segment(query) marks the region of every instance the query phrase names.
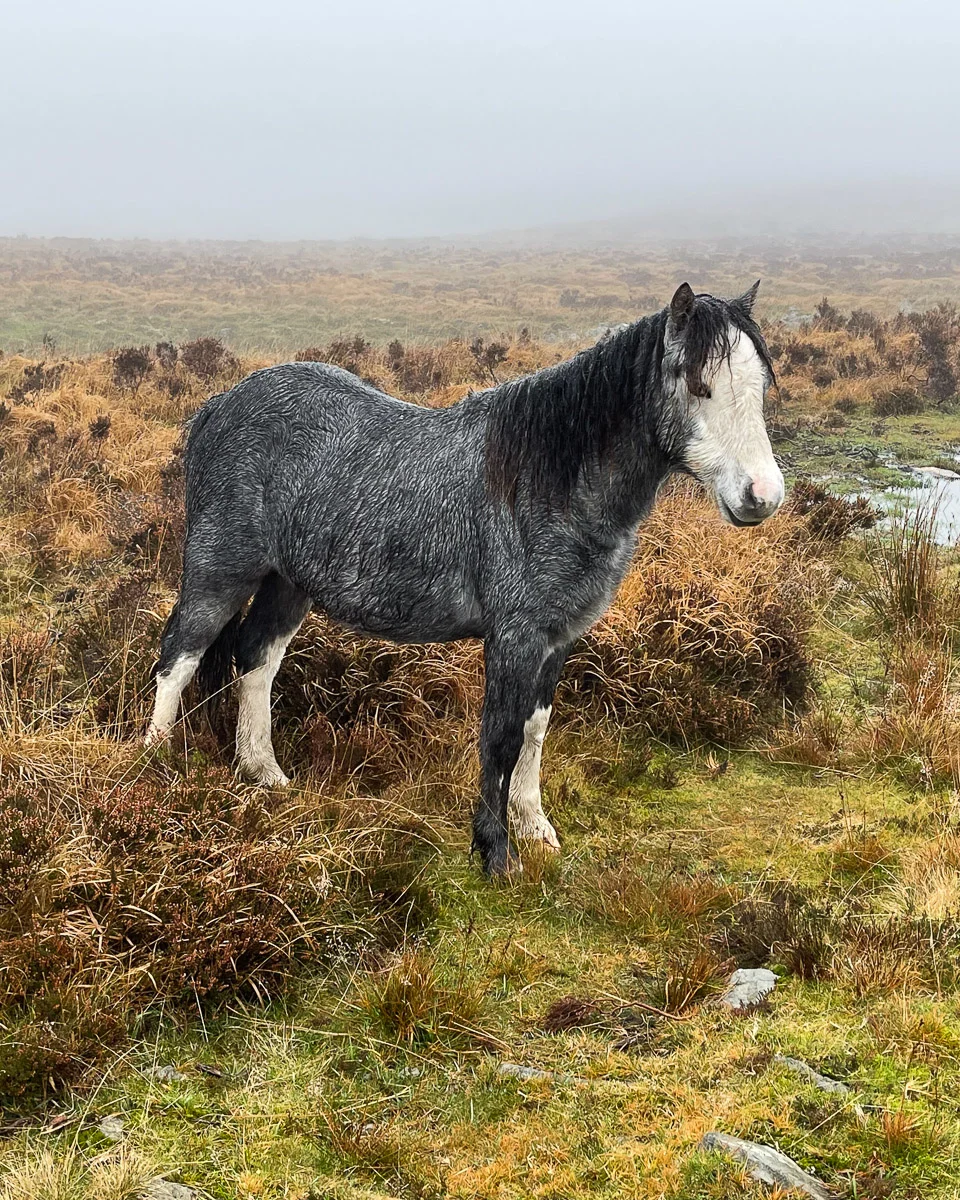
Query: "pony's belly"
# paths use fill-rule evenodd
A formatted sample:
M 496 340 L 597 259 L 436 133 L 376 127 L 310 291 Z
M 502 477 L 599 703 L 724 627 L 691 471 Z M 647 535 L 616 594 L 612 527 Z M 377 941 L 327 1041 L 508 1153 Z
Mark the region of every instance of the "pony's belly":
M 401 643 L 448 642 L 465 638 L 483 636 L 479 607 L 469 603 L 438 602 L 439 598 L 430 594 L 417 597 L 368 594 L 360 597 L 342 591 L 314 596 L 314 603 L 331 617 L 359 633 Z
M 480 624 L 464 619 L 423 617 L 411 612 L 406 618 L 378 613 L 338 612 L 325 608 L 329 615 L 360 634 L 398 643 L 445 643 L 467 638 L 484 636 Z

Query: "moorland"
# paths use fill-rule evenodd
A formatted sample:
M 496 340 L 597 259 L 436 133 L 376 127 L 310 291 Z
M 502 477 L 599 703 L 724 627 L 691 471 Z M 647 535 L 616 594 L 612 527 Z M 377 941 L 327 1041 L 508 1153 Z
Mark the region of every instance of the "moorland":
M 112 245 L 0 242 L 0 1195 L 7 1200 L 129 1200 L 165 1177 L 211 1198 L 631 1197 L 709 1200 L 772 1195 L 736 1162 L 698 1146 L 711 1129 L 781 1148 L 840 1197 L 942 1200 L 960 1195 L 960 578 L 954 544 L 937 535 L 934 507 L 886 503 L 917 465 L 952 470 L 960 443 L 960 250 L 938 247 L 293 247 Z M 680 280 L 728 295 L 764 275 L 760 314 L 779 378 L 768 421 L 790 488 L 783 512 L 756 531 L 732 530 L 691 483 L 671 485 L 640 537 L 635 563 L 610 612 L 584 639 L 565 672 L 544 757 L 544 804 L 564 843 L 558 857 L 527 847 L 523 877 L 494 888 L 467 856 L 483 666 L 479 645 L 396 647 L 358 638 L 313 615 L 291 648 L 274 688 L 278 756 L 295 779 L 287 792 L 263 792 L 236 781 L 225 726 L 193 700 L 168 756 L 142 749 L 158 636 L 175 594 L 182 531 L 182 426 L 205 398 L 266 363 L 296 356 L 335 362 L 411 402 L 435 405 L 567 356 L 606 327 L 660 307 Z M 772 967 L 778 985 L 760 1007 L 734 1015 L 716 1001 L 735 968 Z M 797 1058 L 850 1090 L 826 1093 L 782 1061 Z

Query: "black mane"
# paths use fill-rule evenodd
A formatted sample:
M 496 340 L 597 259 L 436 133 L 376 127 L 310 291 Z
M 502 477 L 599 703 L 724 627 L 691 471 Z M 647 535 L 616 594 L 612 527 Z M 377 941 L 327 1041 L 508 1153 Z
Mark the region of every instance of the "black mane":
M 489 393 L 490 409 L 486 438 L 487 481 L 491 491 L 513 506 L 522 478 L 532 497 L 567 502 L 584 467 L 603 463 L 633 417 L 651 367 L 657 369 L 662 358 L 665 312 L 618 329 L 566 362 L 503 384 Z

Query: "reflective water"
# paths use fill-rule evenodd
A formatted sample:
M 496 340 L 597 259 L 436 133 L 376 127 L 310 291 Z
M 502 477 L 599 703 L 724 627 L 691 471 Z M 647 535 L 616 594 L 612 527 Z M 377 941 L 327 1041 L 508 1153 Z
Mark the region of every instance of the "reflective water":
M 942 545 L 955 545 L 960 537 L 960 479 L 941 478 L 912 468 L 907 468 L 917 481 L 916 486 L 886 489 L 872 494 L 871 498 L 881 507 L 892 514 L 910 508 L 918 508 L 922 513 L 935 510 L 934 529 L 937 542 Z

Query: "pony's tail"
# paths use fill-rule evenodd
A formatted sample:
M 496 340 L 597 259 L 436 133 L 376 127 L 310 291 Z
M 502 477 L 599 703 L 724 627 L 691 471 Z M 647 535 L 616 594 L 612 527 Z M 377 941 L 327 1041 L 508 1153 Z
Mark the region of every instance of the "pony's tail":
M 225 625 L 215 640 L 202 655 L 197 671 L 196 680 L 202 709 L 215 733 L 221 737 L 225 732 L 224 710 L 227 691 L 233 677 L 233 668 L 239 631 L 243 617 L 242 611 L 238 610 Z

